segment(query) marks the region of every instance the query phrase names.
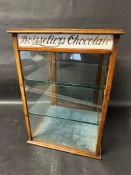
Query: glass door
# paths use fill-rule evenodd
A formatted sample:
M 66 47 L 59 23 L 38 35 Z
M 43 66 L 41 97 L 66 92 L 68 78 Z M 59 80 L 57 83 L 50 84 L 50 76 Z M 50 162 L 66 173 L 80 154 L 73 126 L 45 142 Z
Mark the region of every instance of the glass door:
M 29 116 L 30 121 L 33 140 L 39 141 L 50 144 L 58 145 L 84 151 L 88 151 L 95 154 L 96 148 L 98 132 L 98 128 L 101 120 L 102 107 L 103 103 L 104 93 L 108 69 L 109 59 L 109 55 L 97 54 L 74 53 L 52 52 L 42 52 L 24 51 L 20 51 L 20 56 L 21 60 L 27 100 Z

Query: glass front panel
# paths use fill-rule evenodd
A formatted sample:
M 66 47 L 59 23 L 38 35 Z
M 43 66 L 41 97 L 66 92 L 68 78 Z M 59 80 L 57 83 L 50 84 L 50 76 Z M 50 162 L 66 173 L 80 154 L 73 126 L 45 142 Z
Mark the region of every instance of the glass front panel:
M 108 68 L 109 59 L 109 55 L 85 54 L 79 53 L 43 52 L 39 52 L 21 51 L 20 54 L 21 59 L 26 92 L 27 101 L 33 139 L 45 142 L 51 144 L 65 146 L 81 150 L 89 151 L 95 153 L 98 131 L 98 127 L 100 123 L 104 93 Z

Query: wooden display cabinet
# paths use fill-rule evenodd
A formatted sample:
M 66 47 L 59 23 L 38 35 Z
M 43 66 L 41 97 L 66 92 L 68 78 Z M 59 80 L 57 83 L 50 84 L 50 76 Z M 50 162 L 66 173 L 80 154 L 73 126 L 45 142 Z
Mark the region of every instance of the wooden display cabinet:
M 28 139 L 28 143 L 40 146 L 54 149 L 99 159 L 101 158 L 101 144 L 104 124 L 105 122 L 109 99 L 112 83 L 116 60 L 118 50 L 119 36 L 125 33 L 119 29 L 12 29 L 7 32 L 12 33 L 13 44 L 21 92 L 23 104 L 26 126 Z

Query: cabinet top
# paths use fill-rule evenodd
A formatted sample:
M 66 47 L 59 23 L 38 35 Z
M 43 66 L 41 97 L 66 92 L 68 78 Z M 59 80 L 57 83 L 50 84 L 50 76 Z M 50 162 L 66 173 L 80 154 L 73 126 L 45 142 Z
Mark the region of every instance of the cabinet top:
M 68 29 L 70 28 L 66 29 L 67 28 L 63 29 L 63 28 L 54 29 L 42 28 L 44 29 L 40 28 L 40 29 L 38 28 L 34 29 L 36 28 L 32 28 L 28 29 L 30 28 L 24 29 L 20 29 L 21 28 L 17 29 L 10 29 L 6 31 L 9 33 L 68 33 L 66 34 L 71 33 L 86 34 L 111 34 L 116 35 L 114 34 L 121 35 L 126 33 L 121 29 Z

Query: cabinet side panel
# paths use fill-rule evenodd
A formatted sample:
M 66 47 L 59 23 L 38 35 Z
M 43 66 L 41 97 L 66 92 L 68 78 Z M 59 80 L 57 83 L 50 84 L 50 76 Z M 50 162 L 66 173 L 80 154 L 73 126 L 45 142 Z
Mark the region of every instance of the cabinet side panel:
M 96 154 L 99 155 L 100 151 L 101 142 L 102 138 L 104 125 L 106 117 L 106 115 L 108 107 L 109 100 L 111 88 L 112 86 L 112 82 L 114 74 L 115 67 L 117 54 L 118 52 L 118 51 L 119 35 L 115 35 L 117 36 L 114 36 L 114 40 L 113 51 L 110 58 L 108 73 L 107 79 L 106 86 L 104 94 L 104 99 L 103 103 L 102 112 L 101 122 L 99 128 L 98 137 L 96 150 Z
M 21 92 L 22 99 L 24 112 L 25 119 L 27 132 L 28 140 L 31 140 L 32 139 L 30 125 L 28 113 L 27 104 L 26 98 L 24 85 L 22 71 L 21 66 L 20 57 L 18 49 L 17 36 L 16 34 L 12 34 L 13 47 L 16 61 L 17 72 L 18 74 L 19 84 Z

